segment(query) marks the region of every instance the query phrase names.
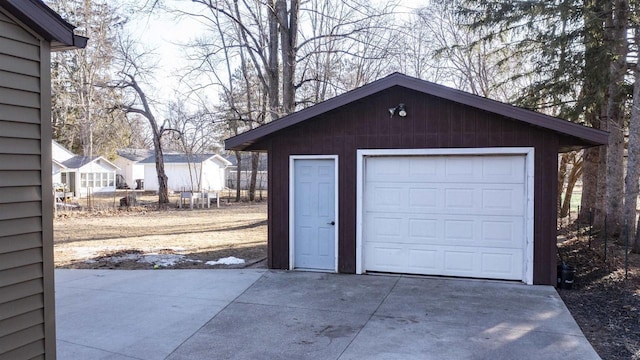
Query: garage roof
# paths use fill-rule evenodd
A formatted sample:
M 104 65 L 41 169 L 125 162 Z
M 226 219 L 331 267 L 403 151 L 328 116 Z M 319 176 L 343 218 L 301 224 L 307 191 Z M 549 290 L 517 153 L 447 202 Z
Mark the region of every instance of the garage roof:
M 0 7 L 4 8 L 10 12 L 10 13 L 45 39 L 51 43 L 51 50 L 56 51 L 77 48 L 82 48 L 86 47 L 88 38 L 74 34 L 75 27 L 66 21 L 57 13 L 50 8 L 40 0 L 0 0 Z
M 392 87 L 397 86 L 403 87 L 479 109 L 553 131 L 577 139 L 579 143 L 573 143 L 564 150 L 583 147 L 595 146 L 608 144 L 608 132 L 600 130 L 504 103 L 409 76 L 399 73 L 394 73 L 386 77 L 310 107 L 291 114 L 231 138 L 225 140 L 225 149 L 230 150 L 259 150 L 251 149 L 251 145 L 271 134 L 309 119 Z

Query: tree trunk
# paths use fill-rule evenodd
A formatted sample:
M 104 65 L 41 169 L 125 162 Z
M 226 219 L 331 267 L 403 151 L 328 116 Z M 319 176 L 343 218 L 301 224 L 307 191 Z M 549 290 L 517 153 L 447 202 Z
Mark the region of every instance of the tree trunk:
M 571 210 L 570 206 L 573 190 L 577 181 L 582 174 L 583 168 L 581 162 L 575 162 L 568 176 L 566 189 L 565 194 L 563 201 L 562 206 L 559 213 L 561 218 L 568 216 Z
M 259 161 L 259 157 L 260 153 L 256 152 L 252 152 L 251 155 L 251 175 L 249 187 L 249 201 L 254 201 L 255 199 L 256 184 L 257 176 Z
M 613 59 L 610 65 L 610 80 L 608 88 L 607 119 L 610 138 L 607 154 L 606 202 L 607 226 L 613 236 L 620 235 L 623 218 L 623 202 L 624 186 L 623 171 L 624 129 L 624 109 L 625 95 L 623 87 L 626 70 L 627 40 L 628 5 L 626 0 L 617 0 L 615 4 L 613 21 L 614 27 L 610 30 L 612 43 Z
M 561 155 L 559 168 L 558 172 L 557 187 L 557 207 L 560 218 L 562 218 L 565 216 L 560 215 L 560 210 L 562 207 L 562 201 L 564 186 L 566 180 L 567 172 L 568 158 L 569 154 L 565 153 Z
M 299 0 L 291 0 L 289 10 L 287 10 L 286 0 L 276 0 L 276 12 L 280 29 L 282 68 L 283 99 L 282 103 L 285 114 L 293 112 L 295 108 L 295 86 L 294 82 L 296 62 L 297 32 L 299 5 Z
M 159 207 L 162 208 L 169 202 L 168 193 L 168 178 L 165 172 L 164 168 L 163 149 L 162 151 L 161 139 L 160 135 L 154 135 L 158 131 L 154 131 L 153 141 L 154 143 L 154 152 L 158 184 Z
M 578 216 L 581 222 L 585 222 L 589 217 L 589 213 L 595 208 L 598 179 L 598 167 L 599 149 L 595 147 L 584 149 L 583 158 L 582 186 L 581 205 L 580 213 Z
M 628 228 L 629 235 L 632 241 L 632 250 L 636 253 L 640 253 L 640 239 L 639 235 L 636 231 L 637 203 L 638 199 L 640 171 L 640 71 L 635 69 L 634 74 L 633 103 L 629 127 L 627 170 L 625 181 L 625 189 L 624 218 Z M 635 30 L 635 39 L 636 45 L 640 45 L 640 33 L 638 33 L 639 28 Z
M 608 80 L 608 70 L 603 43 L 604 31 L 603 20 L 607 17 L 602 10 L 607 0 L 584 0 L 584 22 L 585 70 L 584 83 L 582 91 L 585 104 L 585 120 L 587 124 L 597 129 L 601 128 L 600 117 L 604 108 L 605 90 L 603 86 Z M 600 170 L 600 148 L 593 147 L 584 150 L 583 159 L 582 192 L 580 218 L 585 221 L 589 218 L 591 212 L 600 213 L 604 192 L 600 198 L 597 194 L 604 188 L 604 177 L 599 178 Z
M 241 152 L 239 151 L 235 151 L 236 161 L 237 165 L 236 176 L 236 193 L 235 200 L 236 202 L 240 202 L 241 196 L 241 165 L 242 161 Z
M 269 32 L 268 55 L 268 67 L 266 72 L 268 75 L 268 88 L 270 121 L 272 121 L 280 117 L 279 104 L 279 77 L 278 44 L 278 20 L 276 10 L 277 3 L 272 2 L 268 12 Z
M 596 202 L 593 211 L 593 226 L 597 229 L 602 229 L 604 222 L 606 213 L 605 210 L 606 188 L 607 170 L 607 152 L 608 146 L 599 146 L 598 165 L 597 186 L 596 191 Z M 606 121 L 604 121 L 603 124 L 602 129 L 606 131 L 607 130 Z
M 580 213 L 578 216 L 583 223 L 589 219 L 595 220 L 595 227 L 599 228 L 603 222 L 603 211 L 606 171 L 606 163 L 605 146 L 587 148 L 583 151 L 582 192 Z M 602 91 L 602 86 L 593 82 L 598 80 L 588 75 L 585 79 L 585 87 L 588 87 L 587 91 L 587 95 L 593 99 L 586 110 L 585 117 L 586 123 L 597 129 L 603 128 L 600 118 L 604 111 L 604 95 Z M 589 65 L 589 61 L 595 63 L 597 59 L 594 54 L 592 57 L 585 60 L 588 71 L 593 71 L 595 67 L 603 66 L 600 64 Z M 589 218 L 595 214 L 595 218 Z M 600 70 L 595 69 L 596 72 Z
M 158 123 L 150 108 L 148 100 L 145 93 L 135 79 L 134 75 L 125 73 L 125 78 L 130 79 L 124 82 L 127 87 L 132 87 L 140 99 L 143 109 L 139 109 L 131 106 L 125 108 L 125 112 L 130 113 L 135 113 L 143 115 L 148 121 L 152 131 L 154 148 L 154 152 L 159 189 L 158 188 L 159 203 L 159 207 L 163 208 L 169 203 L 168 192 L 168 188 L 167 184 L 168 180 L 164 168 L 164 163 L 162 145 L 162 137 L 164 129 L 158 126 Z

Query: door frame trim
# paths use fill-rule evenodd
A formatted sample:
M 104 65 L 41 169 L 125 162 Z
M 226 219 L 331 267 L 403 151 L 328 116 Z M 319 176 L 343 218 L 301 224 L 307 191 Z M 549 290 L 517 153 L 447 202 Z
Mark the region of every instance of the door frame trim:
M 527 284 L 533 284 L 534 225 L 534 175 L 535 153 L 533 147 L 509 147 L 493 148 L 447 148 L 425 149 L 358 149 L 356 159 L 357 163 L 356 194 L 356 274 L 364 274 L 363 249 L 364 203 L 365 161 L 367 157 L 386 156 L 401 156 L 474 155 L 525 155 L 525 194 L 526 198 L 524 219 L 525 251 L 523 262 L 522 281 Z
M 334 160 L 334 190 L 335 194 L 334 203 L 334 215 L 335 219 L 334 234 L 335 248 L 334 261 L 334 272 L 338 272 L 338 268 L 339 220 L 339 206 L 338 164 L 339 160 L 338 155 L 290 155 L 289 158 L 289 270 L 295 270 L 295 160 Z M 325 271 L 320 269 L 317 271 Z

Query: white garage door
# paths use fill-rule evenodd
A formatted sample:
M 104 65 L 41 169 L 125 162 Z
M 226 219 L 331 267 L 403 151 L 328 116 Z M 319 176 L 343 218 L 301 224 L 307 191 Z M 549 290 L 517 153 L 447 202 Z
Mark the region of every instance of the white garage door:
M 365 157 L 365 164 L 363 246 L 363 261 L 365 271 L 373 271 L 520 280 L 525 280 L 523 267 L 525 247 L 525 155 L 433 156 L 393 156 Z

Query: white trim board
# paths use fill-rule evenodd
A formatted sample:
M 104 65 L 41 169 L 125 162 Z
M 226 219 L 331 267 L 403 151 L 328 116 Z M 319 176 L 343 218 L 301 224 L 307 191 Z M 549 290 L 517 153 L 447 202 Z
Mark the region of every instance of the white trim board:
M 365 157 L 388 156 L 406 156 L 479 155 L 525 155 L 525 188 L 526 200 L 524 220 L 525 245 L 524 250 L 523 282 L 533 285 L 534 219 L 534 147 L 502 147 L 500 148 L 449 148 L 427 149 L 357 149 L 356 210 L 356 274 L 364 273 L 363 251 L 364 185 Z
M 339 222 L 339 185 L 338 180 L 339 162 L 338 155 L 290 155 L 289 158 L 289 270 L 295 270 L 295 185 L 295 160 L 334 160 L 334 179 L 335 185 L 334 214 L 335 218 L 334 235 L 335 243 L 334 268 L 334 272 L 338 272 L 338 268 Z

